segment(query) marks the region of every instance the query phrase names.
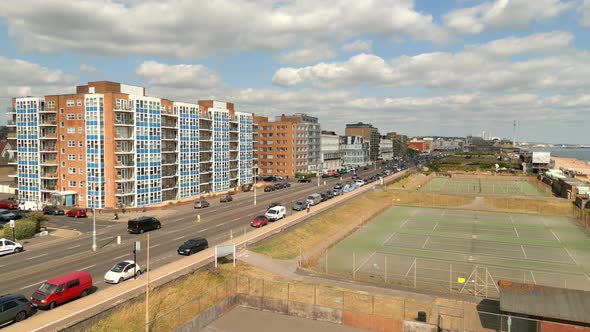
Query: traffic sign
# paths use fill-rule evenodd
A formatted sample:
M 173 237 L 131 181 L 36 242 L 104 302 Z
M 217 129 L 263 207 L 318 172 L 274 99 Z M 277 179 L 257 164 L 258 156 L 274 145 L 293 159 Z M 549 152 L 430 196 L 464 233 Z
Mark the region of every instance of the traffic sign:
M 10 228 L 14 228 L 15 226 L 15 220 L 10 220 L 10 224 L 9 222 Z

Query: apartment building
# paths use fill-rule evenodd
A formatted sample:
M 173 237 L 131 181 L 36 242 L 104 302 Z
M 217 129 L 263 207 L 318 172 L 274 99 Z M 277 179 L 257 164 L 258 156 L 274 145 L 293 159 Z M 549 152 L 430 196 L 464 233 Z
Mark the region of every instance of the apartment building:
M 390 132 L 386 134 L 386 137 L 392 141 L 393 147 L 393 152 L 395 156 L 405 156 L 407 153 L 407 146 L 408 138 L 406 135 L 402 135 L 398 134 L 395 132 Z
M 115 208 L 143 206 L 181 198 L 197 197 L 203 193 L 222 191 L 252 183 L 253 153 L 253 129 L 252 114 L 234 111 L 234 104 L 210 100 L 193 103 L 176 102 L 166 99 L 146 96 L 144 88 L 112 82 L 100 81 L 78 86 L 75 94 L 38 97 L 14 98 L 9 114 L 12 116 L 16 133 L 10 136 L 17 148 L 17 167 L 15 171 L 19 199 L 43 202 L 60 205 L 105 208 Z
M 379 158 L 379 148 L 380 136 L 378 128 L 374 127 L 370 124 L 366 124 L 362 122 L 359 122 L 355 124 L 347 124 L 345 130 L 345 136 L 359 136 L 364 138 L 365 142 L 367 142 L 369 146 L 369 161 L 374 162 Z
M 392 160 L 394 156 L 393 145 L 393 141 L 385 136 L 381 136 L 380 140 L 379 153 L 379 160 L 386 161 Z
M 321 131 L 321 149 L 322 171 L 325 175 L 330 171 L 336 171 L 342 169 L 342 154 L 340 151 L 340 138 L 335 132 L 331 131 Z
M 340 136 L 340 150 L 342 154 L 342 166 L 345 168 L 354 168 L 367 166 L 369 163 L 369 143 L 365 141 L 364 137 L 358 136 Z
M 299 113 L 294 115 L 287 116 L 283 115 L 276 117 L 273 122 L 266 117 L 253 117 L 258 129 L 257 147 L 257 158 L 259 170 L 259 175 L 264 176 L 274 175 L 286 177 L 293 177 L 297 174 L 316 172 L 318 165 L 321 161 L 320 156 L 320 126 L 317 118 Z

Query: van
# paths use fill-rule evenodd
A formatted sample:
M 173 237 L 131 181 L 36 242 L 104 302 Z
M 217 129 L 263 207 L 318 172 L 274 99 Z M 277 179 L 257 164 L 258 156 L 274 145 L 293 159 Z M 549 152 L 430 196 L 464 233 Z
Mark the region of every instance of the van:
M 17 253 L 23 251 L 23 247 L 21 244 L 7 239 L 1 238 L 0 241 L 0 255 L 4 255 L 8 254 Z
M 84 297 L 89 294 L 93 286 L 90 273 L 83 271 L 74 271 L 56 278 L 50 279 L 45 282 L 34 292 L 30 298 L 30 302 L 36 307 L 42 309 L 52 309 L 59 305 L 76 298 L 80 297 Z
M 157 218 L 144 216 L 144 217 L 135 218 L 128 221 L 128 233 L 140 234 L 144 232 L 161 228 L 161 223 Z
M 275 206 L 271 208 L 266 212 L 265 217 L 271 222 L 284 218 L 286 214 L 286 207 L 282 206 Z
M 316 193 L 314 194 L 312 194 L 307 197 L 307 201 L 310 205 L 314 205 L 319 204 L 322 200 L 322 196 Z
M 19 204 L 18 209 L 21 211 L 38 211 L 42 210 L 42 205 L 35 201 L 24 201 Z

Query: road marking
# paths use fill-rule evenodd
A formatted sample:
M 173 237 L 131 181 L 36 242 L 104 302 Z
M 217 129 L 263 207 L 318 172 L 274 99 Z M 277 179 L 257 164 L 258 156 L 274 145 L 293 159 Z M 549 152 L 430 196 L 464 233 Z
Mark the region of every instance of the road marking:
M 30 260 L 41 257 L 48 255 L 47 253 L 45 254 L 43 254 L 36 256 L 28 258 L 26 259 L 29 260 Z
M 66 248 L 68 250 L 74 249 L 80 247 L 81 247 L 81 245 L 78 245 L 74 246 Z
M 575 260 L 573 256 L 565 246 L 564 248 L 565 250 L 569 256 L 576 265 L 577 266 L 579 267 L 580 266 L 576 260 Z
M 120 256 L 119 256 L 113 259 L 114 260 L 116 260 L 129 256 L 129 254 L 125 254 Z
M 77 270 L 84 270 L 89 269 L 97 265 L 95 264 L 90 266 L 88 266 Z
M 521 248 L 525 259 L 528 259 L 525 251 L 523 245 L 521 245 Z
M 422 247 L 422 249 L 424 249 L 430 239 L 430 236 L 428 236 L 424 243 Z
M 185 237 L 186 235 L 178 237 L 174 239 L 172 240 L 174 241 L 179 240 Z
M 516 234 L 517 238 L 520 238 L 519 234 L 515 226 L 513 226 L 514 230 L 514 231 Z
M 535 285 L 537 284 L 536 281 L 533 271 L 529 271 L 532 277 L 533 281 Z
M 160 246 L 160 244 L 156 244 L 152 246 L 150 246 L 150 248 L 154 248 Z
M 199 233 L 204 232 L 210 229 L 208 228 L 204 228 L 206 229 L 203 229 L 197 232 Z
M 114 238 L 114 236 L 109 236 L 111 237 L 107 237 L 99 240 L 100 241 L 102 241 Z
M 558 236 L 554 233 L 552 229 L 550 229 L 551 234 L 552 233 L 559 243 L 561 243 L 561 242 Z
M 239 217 L 232 220 L 233 221 L 237 221 L 243 218 Z
M 29 288 L 37 285 L 44 282 L 45 280 L 31 284 L 27 286 L 22 287 L 20 288 L 21 290 Z

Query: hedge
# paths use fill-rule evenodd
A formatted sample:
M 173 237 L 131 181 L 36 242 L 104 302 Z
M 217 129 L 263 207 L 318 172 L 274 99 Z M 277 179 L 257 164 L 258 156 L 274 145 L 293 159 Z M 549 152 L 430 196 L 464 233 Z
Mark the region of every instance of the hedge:
M 16 240 L 20 240 L 33 237 L 35 235 L 37 226 L 37 222 L 33 220 L 27 219 L 22 220 L 15 220 L 15 225 L 14 232 Z M 13 239 L 13 230 L 7 222 L 3 229 L 3 237 L 7 239 Z

